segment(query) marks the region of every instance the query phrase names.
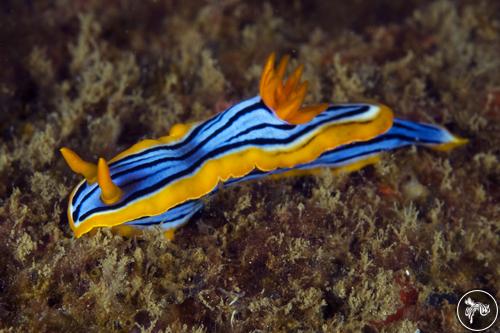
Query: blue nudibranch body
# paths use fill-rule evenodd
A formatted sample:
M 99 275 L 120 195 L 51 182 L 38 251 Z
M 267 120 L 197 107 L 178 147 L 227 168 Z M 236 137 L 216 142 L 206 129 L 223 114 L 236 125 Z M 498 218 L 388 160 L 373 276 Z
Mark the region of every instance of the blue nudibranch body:
M 414 144 L 427 146 L 439 150 L 448 150 L 467 141 L 450 134 L 446 129 L 436 126 L 394 119 L 391 109 L 381 104 L 344 104 L 301 107 L 307 88 L 307 82 L 300 83 L 302 66 L 295 70 L 284 83 L 283 79 L 288 59 L 286 56 L 274 69 L 274 56 L 272 54 L 263 70 L 259 96 L 242 101 L 206 121 L 188 125 L 178 124 L 172 128 L 169 135 L 158 139 L 141 141 L 107 162 L 101 158 L 97 165 L 84 161 L 67 147 L 60 150 L 71 169 L 85 177 L 71 193 L 68 206 L 68 220 L 77 238 L 97 227 L 120 227 L 119 231 L 127 234 L 132 231 L 158 225 L 167 231 L 166 235 L 171 237 L 173 230 L 184 223 L 202 207 L 200 198 L 215 192 L 219 182 L 229 185 L 270 175 L 291 173 L 295 170 L 310 170 L 325 167 L 340 171 L 352 171 L 377 161 L 382 152 Z

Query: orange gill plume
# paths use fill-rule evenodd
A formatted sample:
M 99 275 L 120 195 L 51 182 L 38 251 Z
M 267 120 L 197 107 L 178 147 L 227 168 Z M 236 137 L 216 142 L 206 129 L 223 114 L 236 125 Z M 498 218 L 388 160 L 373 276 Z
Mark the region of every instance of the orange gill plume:
M 260 95 L 265 104 L 274 111 L 279 118 L 292 124 L 299 124 L 306 123 L 325 110 L 329 106 L 324 103 L 311 106 L 301 107 L 307 91 L 308 83 L 307 81 L 300 83 L 301 76 L 303 71 L 303 64 L 296 68 L 285 82 L 284 77 L 287 65 L 290 58 L 288 55 L 282 58 L 277 68 L 275 70 L 275 53 L 272 53 L 269 57 L 263 70 L 260 83 Z

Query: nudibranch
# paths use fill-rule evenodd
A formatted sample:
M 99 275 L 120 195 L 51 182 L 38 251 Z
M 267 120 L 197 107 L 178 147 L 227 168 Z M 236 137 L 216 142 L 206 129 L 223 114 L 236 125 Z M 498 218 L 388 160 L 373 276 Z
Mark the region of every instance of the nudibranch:
M 75 236 L 79 237 L 97 227 L 118 227 L 125 233 L 156 225 L 162 227 L 170 238 L 174 229 L 186 222 L 202 205 L 200 198 L 215 192 L 219 183 L 232 184 L 269 175 L 285 174 L 298 170 L 312 170 L 322 167 L 351 171 L 376 161 L 381 152 L 413 144 L 426 145 L 436 149 L 447 150 L 464 143 L 464 140 L 452 135 L 445 128 L 393 119 L 392 110 L 381 104 L 323 104 L 301 107 L 307 90 L 307 82 L 301 82 L 302 66 L 298 68 L 284 81 L 288 57 L 284 57 L 275 68 L 275 54 L 271 54 L 263 70 L 258 96 L 240 102 L 205 121 L 187 125 L 179 124 L 173 126 L 168 135 L 155 140 L 143 140 L 108 161 L 100 157 L 97 165 L 83 160 L 69 148 L 62 148 L 61 153 L 71 169 L 85 178 L 71 192 L 68 205 L 68 219 Z

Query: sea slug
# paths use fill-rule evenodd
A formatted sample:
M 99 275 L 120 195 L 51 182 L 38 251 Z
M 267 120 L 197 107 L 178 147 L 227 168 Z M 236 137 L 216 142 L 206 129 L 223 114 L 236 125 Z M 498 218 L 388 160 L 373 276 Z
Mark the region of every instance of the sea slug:
M 75 188 L 70 195 L 67 214 L 71 228 L 77 238 L 97 227 L 117 227 L 125 233 L 156 225 L 164 229 L 168 237 L 172 237 L 174 229 L 187 222 L 192 215 L 202 207 L 200 198 L 215 192 L 220 182 L 230 185 L 270 175 L 292 173 L 298 170 L 310 170 L 326 167 L 339 171 L 353 171 L 378 160 L 381 152 L 395 149 L 412 144 L 425 145 L 435 149 L 446 150 L 465 143 L 464 139 L 451 135 L 446 129 L 436 126 L 394 119 L 392 111 L 386 105 L 361 103 L 349 104 L 324 104 L 302 107 L 307 88 L 307 82 L 300 82 L 302 67 L 298 68 L 284 81 L 288 57 L 284 57 L 275 69 L 275 54 L 269 57 L 262 74 L 259 95 L 240 102 L 205 121 L 187 125 L 181 124 L 173 126 L 168 136 L 153 140 L 143 140 L 108 161 L 100 157 L 97 165 L 84 161 L 70 149 L 62 148 L 61 153 L 71 169 L 85 178 Z

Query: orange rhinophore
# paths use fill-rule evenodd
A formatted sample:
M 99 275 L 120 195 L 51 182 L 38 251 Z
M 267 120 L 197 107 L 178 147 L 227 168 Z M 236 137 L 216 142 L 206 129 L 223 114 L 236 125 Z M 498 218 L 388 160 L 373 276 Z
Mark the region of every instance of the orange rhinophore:
M 101 198 L 104 203 L 108 204 L 112 204 L 117 202 L 122 196 L 122 191 L 111 179 L 109 167 L 104 159 L 100 158 L 98 162 L 98 168 L 97 179 L 99 186 L 101 190 Z
M 97 166 L 94 164 L 85 161 L 80 158 L 75 152 L 68 148 L 64 147 L 60 149 L 61 154 L 72 171 L 81 175 L 84 176 L 88 183 L 92 184 L 96 181 L 97 173 Z

